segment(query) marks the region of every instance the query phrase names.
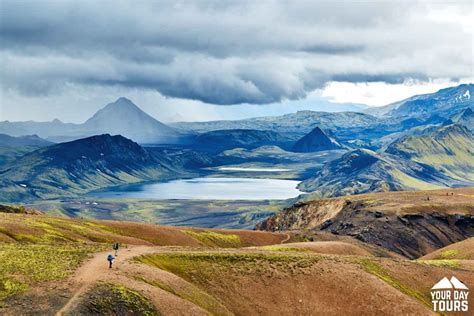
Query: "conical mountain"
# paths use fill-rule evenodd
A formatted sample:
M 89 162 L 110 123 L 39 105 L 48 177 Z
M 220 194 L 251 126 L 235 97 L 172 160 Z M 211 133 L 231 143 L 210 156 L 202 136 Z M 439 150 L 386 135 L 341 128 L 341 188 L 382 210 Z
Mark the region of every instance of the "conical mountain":
M 322 131 L 319 127 L 315 127 L 310 133 L 306 135 L 296 142 L 291 151 L 298 152 L 315 152 L 319 151 L 337 149 L 341 148 L 341 145 L 334 139 Z
M 89 135 L 106 133 L 113 134 L 119 134 L 140 143 L 166 143 L 168 139 L 171 144 L 180 135 L 176 130 L 160 122 L 144 112 L 130 100 L 122 97 L 114 102 L 107 105 L 84 123 L 81 128 Z

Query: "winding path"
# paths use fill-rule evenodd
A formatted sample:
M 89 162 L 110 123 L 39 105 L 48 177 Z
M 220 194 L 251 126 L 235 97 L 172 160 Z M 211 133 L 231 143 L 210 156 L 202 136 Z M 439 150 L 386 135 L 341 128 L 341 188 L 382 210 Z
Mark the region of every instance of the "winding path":
M 290 240 L 291 239 L 291 235 L 287 233 L 286 236 L 286 238 L 280 242 L 282 243 L 280 244 L 283 244 Z
M 168 283 L 172 282 L 187 286 L 192 286 L 191 284 L 168 272 L 146 266 L 142 264 L 136 263 L 130 260 L 134 257 L 146 254 L 160 252 L 160 247 L 138 246 L 131 246 L 119 252 L 112 269 L 108 269 L 107 255 L 112 251 L 97 253 L 80 267 L 75 273 L 70 280 L 74 285 L 72 289 L 73 295 L 69 300 L 55 315 L 67 315 L 74 311 L 86 293 L 99 281 L 104 281 L 123 285 L 129 288 L 140 292 L 147 296 L 157 308 L 161 314 L 170 315 L 208 315 L 208 312 L 186 300 L 152 285 L 130 277 L 130 275 L 137 276 L 147 276 L 147 278 L 163 280 Z

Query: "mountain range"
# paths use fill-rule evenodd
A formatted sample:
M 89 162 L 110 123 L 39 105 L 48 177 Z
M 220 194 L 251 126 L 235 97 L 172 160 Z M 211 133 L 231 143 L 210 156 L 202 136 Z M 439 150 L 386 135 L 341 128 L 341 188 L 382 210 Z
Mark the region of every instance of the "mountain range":
M 228 149 L 241 148 L 251 149 L 266 145 L 277 145 L 284 148 L 293 142 L 290 138 L 273 131 L 267 130 L 243 129 L 232 129 L 230 130 L 217 130 L 203 133 L 197 136 L 193 142 L 193 147 L 199 150 L 203 150 L 217 152 L 221 152 Z
M 58 142 L 62 142 L 86 137 L 105 133 L 121 135 L 140 143 L 151 144 L 171 144 L 178 143 L 185 139 L 185 135 L 166 125 L 155 119 L 144 112 L 131 101 L 125 98 L 119 98 L 114 102 L 107 105 L 96 113 L 92 117 L 82 124 L 64 123 L 56 119 L 51 122 L 36 122 L 32 121 L 24 122 L 10 122 L 8 121 L 0 122 L 0 133 L 4 133 L 13 136 L 19 136 L 32 134 L 36 134 L 51 141 Z
M 291 136 L 295 140 L 307 134 L 317 126 L 325 130 L 329 129 L 344 128 L 362 128 L 370 126 L 379 121 L 376 117 L 367 114 L 355 112 L 340 112 L 336 113 L 309 111 L 297 111 L 299 112 L 277 116 L 253 118 L 240 120 L 227 120 L 203 122 L 185 122 L 169 124 L 172 126 L 187 131 L 192 131 L 201 133 L 215 130 L 244 129 L 270 130 Z
M 415 118 L 425 120 L 435 116 L 442 117 L 446 119 L 460 110 L 473 107 L 474 101 L 471 97 L 474 92 L 474 84 L 462 84 L 458 86 L 442 89 L 434 93 L 413 96 L 407 99 L 384 106 L 369 108 L 363 112 L 383 118 L 396 118 L 402 120 L 409 118 Z
M 299 189 L 326 197 L 373 192 L 410 190 L 431 189 L 445 187 L 474 185 L 474 138 L 472 133 L 464 126 L 453 124 L 446 126 L 441 126 L 421 135 L 404 137 L 394 142 L 383 152 L 375 152 L 365 149 L 358 149 L 347 153 L 341 157 L 328 163 L 315 175 L 300 183 Z
M 48 141 L 41 138 L 36 135 L 30 135 L 15 137 L 8 135 L 4 134 L 0 134 L 0 147 L 10 147 L 27 146 L 42 147 L 50 145 L 54 143 Z
M 0 184 L 3 188 L 0 199 L 5 201 L 75 195 L 110 186 L 143 181 L 171 179 L 202 172 L 201 167 L 214 167 L 218 164 L 278 164 L 282 170 L 293 170 L 284 177 L 303 181 L 298 185 L 301 190 L 321 196 L 334 196 L 378 191 L 411 190 L 474 185 L 474 138 L 472 132 L 473 115 L 471 93 L 473 85 L 469 84 L 441 90 L 433 94 L 416 96 L 382 108 L 379 112 L 370 114 L 349 112 L 332 113 L 305 111 L 274 117 L 265 117 L 234 121 L 179 123 L 168 126 L 147 115 L 128 99 L 122 97 L 106 106 L 83 124 L 63 123 L 57 120 L 48 123 L 28 122 L 0 122 L 0 132 L 8 131 L 10 135 L 36 134 L 40 136 L 0 136 Z M 79 139 L 54 145 L 39 137 L 58 140 Z M 166 145 L 143 147 L 137 143 Z M 168 143 L 181 143 L 177 147 Z

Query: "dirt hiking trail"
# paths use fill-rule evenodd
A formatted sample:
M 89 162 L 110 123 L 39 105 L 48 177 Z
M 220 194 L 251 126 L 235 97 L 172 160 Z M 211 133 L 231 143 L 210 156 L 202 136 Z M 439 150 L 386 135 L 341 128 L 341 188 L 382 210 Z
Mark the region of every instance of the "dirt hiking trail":
M 113 264 L 113 268 L 109 270 L 108 266 L 107 255 L 114 252 L 110 251 L 95 254 L 76 271 L 70 280 L 74 284 L 72 289 L 73 295 L 69 300 L 55 315 L 73 315 L 75 310 L 89 290 L 100 281 L 123 285 L 130 289 L 140 292 L 151 300 L 151 301 L 158 309 L 161 314 L 168 315 L 208 315 L 208 312 L 196 305 L 175 295 L 137 279 L 140 276 L 167 283 L 173 282 L 182 286 L 193 287 L 193 285 L 170 273 L 138 263 L 133 262 L 131 259 L 135 257 L 147 254 L 160 252 L 161 247 L 139 246 L 130 246 L 120 250 Z M 132 274 L 135 278 L 131 278 Z

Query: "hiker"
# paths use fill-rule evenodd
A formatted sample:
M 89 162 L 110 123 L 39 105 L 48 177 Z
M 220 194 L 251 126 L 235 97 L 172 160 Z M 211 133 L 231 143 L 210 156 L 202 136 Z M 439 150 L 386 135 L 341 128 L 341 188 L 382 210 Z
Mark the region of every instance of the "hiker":
M 107 259 L 109 262 L 109 269 L 112 268 L 112 264 L 115 258 L 112 254 L 109 254 L 107 258 Z
M 117 253 L 119 248 L 119 244 L 120 243 L 116 242 L 113 244 L 113 248 L 115 251 L 115 256 L 117 256 Z

